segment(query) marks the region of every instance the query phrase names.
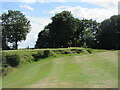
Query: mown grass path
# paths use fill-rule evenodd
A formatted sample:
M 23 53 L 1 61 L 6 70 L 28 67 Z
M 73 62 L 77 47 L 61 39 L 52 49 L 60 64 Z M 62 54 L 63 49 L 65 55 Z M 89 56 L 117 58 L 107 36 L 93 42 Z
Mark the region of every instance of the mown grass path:
M 52 60 L 47 60 L 30 64 L 27 65 L 20 69 L 18 69 L 7 76 L 3 78 L 3 87 L 10 88 L 52 88 L 105 88 L 117 88 L 118 86 L 118 52 L 116 51 L 110 51 L 106 52 L 102 52 L 86 55 L 82 55 L 70 56 L 55 58 Z

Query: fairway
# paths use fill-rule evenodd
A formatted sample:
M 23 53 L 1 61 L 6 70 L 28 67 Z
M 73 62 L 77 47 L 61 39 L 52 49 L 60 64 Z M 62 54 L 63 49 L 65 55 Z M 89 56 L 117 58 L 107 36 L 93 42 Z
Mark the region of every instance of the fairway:
M 108 51 L 106 52 L 101 52 L 90 54 L 82 55 L 78 55 L 66 56 L 62 57 L 48 58 L 45 60 L 28 64 L 23 67 L 19 69 L 17 69 L 8 75 L 3 78 L 3 88 L 117 88 L 118 86 L 118 51 Z

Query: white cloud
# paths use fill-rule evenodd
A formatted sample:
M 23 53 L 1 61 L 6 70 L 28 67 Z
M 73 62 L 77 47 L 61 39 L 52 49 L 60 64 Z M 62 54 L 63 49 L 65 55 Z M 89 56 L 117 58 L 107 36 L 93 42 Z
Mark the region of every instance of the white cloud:
M 81 0 L 79 1 L 86 2 L 115 2 L 120 0 Z M 75 0 L 78 1 L 80 0 Z
M 27 5 L 20 5 L 21 8 L 25 8 L 33 11 L 35 9 Z
M 23 12 L 22 13 L 26 15 L 27 14 L 29 14 L 29 12 L 25 12 L 27 11 Z
M 31 26 L 32 28 L 30 34 L 32 35 L 29 35 L 33 37 L 32 38 L 36 39 L 36 37 L 37 37 L 39 32 L 45 28 L 43 27 L 52 21 L 48 18 L 42 17 L 44 18 L 40 17 L 31 17 L 29 16 L 28 18 L 31 22 Z
M 96 5 L 107 8 L 113 8 L 117 7 L 118 5 L 119 0 L 0 0 L 3 2 L 21 2 L 30 3 L 28 4 L 32 3 L 41 2 L 39 3 L 44 3 L 57 2 L 84 2 Z M 116 8 L 116 9 L 117 9 L 118 8 Z
M 50 2 L 66 2 L 66 0 L 47 0 Z
M 20 2 L 33 3 L 37 2 L 44 3 L 57 2 L 66 2 L 66 0 L 19 0 Z
M 45 25 L 49 25 L 47 24 L 51 22 L 52 21 L 48 18 L 44 17 L 37 17 L 30 16 L 26 17 L 31 21 L 31 28 L 32 26 L 30 33 L 28 33 L 26 40 L 21 42 L 19 46 L 19 48 L 24 48 L 28 46 L 33 47 L 34 47 L 35 43 L 36 42 L 38 37 L 38 33 L 42 30 L 43 30 Z
M 66 2 L 66 0 L 0 0 L 3 2 L 23 2 L 31 4 L 34 3 L 38 2 L 42 3 L 46 3 L 50 2 L 48 3 L 53 2 Z
M 114 9 L 116 8 L 117 10 L 118 6 L 118 0 L 105 0 L 107 1 L 101 0 L 96 0 L 98 1 L 94 0 L 82 0 L 80 1 L 84 2 L 96 5 L 106 8 L 113 8 L 111 9 L 115 8 Z
M 36 0 L 18 0 L 21 2 L 30 3 L 34 3 L 38 1 Z
M 3 12 L 7 12 L 9 10 L 2 10 Z
M 48 13 L 50 13 L 54 15 L 55 13 L 59 13 L 65 10 L 67 11 L 71 11 L 71 12 L 73 15 L 74 16 L 78 18 L 92 19 L 96 20 L 100 22 L 105 19 L 110 17 L 110 16 L 118 14 L 117 13 L 117 9 L 107 8 L 84 8 L 80 6 L 71 7 L 69 6 L 59 6 L 61 7 L 57 7 L 53 10 Z
M 29 3 L 42 2 L 86 2 L 90 3 L 101 2 L 110 2 L 115 3 L 119 1 L 120 0 L 0 0 L 3 2 L 24 2 Z

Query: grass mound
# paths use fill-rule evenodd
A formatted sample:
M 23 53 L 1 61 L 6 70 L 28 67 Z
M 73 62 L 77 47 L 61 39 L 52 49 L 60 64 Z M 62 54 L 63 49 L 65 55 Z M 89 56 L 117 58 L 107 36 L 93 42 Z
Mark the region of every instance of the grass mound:
M 20 50 L 14 50 L 2 51 L 3 56 L 2 57 L 2 63 L 3 61 L 2 65 L 2 68 L 3 76 L 7 75 L 9 73 L 15 69 L 16 68 L 22 67 L 23 66 L 28 63 L 39 61 L 48 57 L 54 57 L 62 55 L 66 55 L 81 54 L 85 54 L 89 53 L 85 50 L 87 49 L 81 48 L 62 48 L 58 49 L 34 49 L 30 50 L 32 49 Z
M 69 56 L 71 55 L 62 55 L 58 57 L 53 57 L 42 59 L 41 59 L 37 62 L 32 63 L 25 65 L 24 66 L 24 67 L 14 70 L 14 71 L 3 78 L 3 87 L 6 88 L 117 88 L 118 82 L 118 52 L 116 51 L 109 51 L 105 52 L 102 52 L 90 54 L 83 55 L 77 54 Z

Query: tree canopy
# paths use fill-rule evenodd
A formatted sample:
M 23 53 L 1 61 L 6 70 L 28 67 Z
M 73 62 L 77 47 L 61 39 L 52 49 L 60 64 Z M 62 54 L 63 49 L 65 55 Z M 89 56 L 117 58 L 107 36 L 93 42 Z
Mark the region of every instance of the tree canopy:
M 3 13 L 1 16 L 2 23 L 1 21 L 2 29 L 2 33 L 3 45 L 2 45 L 4 50 L 5 48 L 6 50 L 6 45 L 8 48 L 8 42 L 13 44 L 13 49 L 18 49 L 18 42 L 22 42 L 21 41 L 26 39 L 27 32 L 28 34 L 30 30 L 30 22 L 25 16 L 24 14 L 19 11 L 17 11 L 9 10 L 8 13 Z
M 54 46 L 53 44 L 53 47 L 69 47 L 70 45 L 69 44 L 74 34 L 74 32 L 76 29 L 75 22 L 76 24 L 75 19 L 72 15 L 71 12 L 65 11 L 61 12 L 63 13 L 59 13 L 57 14 L 53 17 L 52 18 L 51 28 L 50 29 L 48 28 L 50 31 L 51 38 L 53 42 Z
M 64 11 L 62 12 L 57 14 L 51 18 L 52 20 L 51 24 L 50 22 L 47 26 L 45 26 L 44 30 L 39 33 L 37 42 L 36 43 L 35 47 L 38 48 L 49 48 L 53 47 L 51 48 L 70 47 L 80 47 L 86 44 L 87 47 L 92 47 L 96 44 L 97 40 L 96 37 L 96 33 L 98 33 L 99 25 L 100 24 L 95 21 L 94 22 L 91 18 L 91 20 L 89 20 L 85 19 L 81 20 L 78 19 L 73 17 L 74 16 L 70 13 L 72 12 Z M 45 40 L 42 39 L 45 38 Z M 47 36 L 46 34 L 47 32 Z
M 113 16 L 109 19 L 103 20 L 105 21 L 101 22 L 99 33 L 98 35 L 99 39 L 99 44 L 100 48 L 107 49 L 120 49 L 120 15 L 115 15 Z
M 52 20 L 52 22 L 45 26 L 44 30 L 39 33 L 37 42 L 36 43 L 35 47 L 38 48 L 51 48 L 70 47 L 84 47 L 93 48 L 110 49 L 120 49 L 120 41 L 119 43 L 120 37 L 120 15 L 115 15 L 110 18 L 105 20 L 100 23 L 97 22 L 97 21 L 90 19 L 91 20 L 85 19 L 83 19 L 81 20 L 77 18 L 74 18 L 71 12 L 65 11 L 62 12 L 57 14 L 51 18 Z
M 55 14 L 55 16 L 51 17 L 52 22 L 45 26 L 43 30 L 39 32 L 38 38 L 36 44 L 35 43 L 35 48 L 58 48 L 77 47 L 85 47 L 92 48 L 111 49 L 120 49 L 120 15 L 116 15 L 112 16 L 108 19 L 103 20 L 100 24 L 96 21 L 91 19 L 90 20 L 86 19 L 83 19 L 81 20 L 77 18 L 74 18 L 70 11 L 63 11 L 63 12 Z M 30 32 L 31 24 L 30 26 L 30 21 L 19 11 L 15 11 L 9 10 L 8 13 L 4 13 L 1 15 L 2 35 L 2 49 L 10 49 L 8 43 L 12 43 L 13 44 L 12 49 L 17 49 L 18 47 L 18 42 L 22 42 L 21 41 L 26 39 L 26 35 Z

